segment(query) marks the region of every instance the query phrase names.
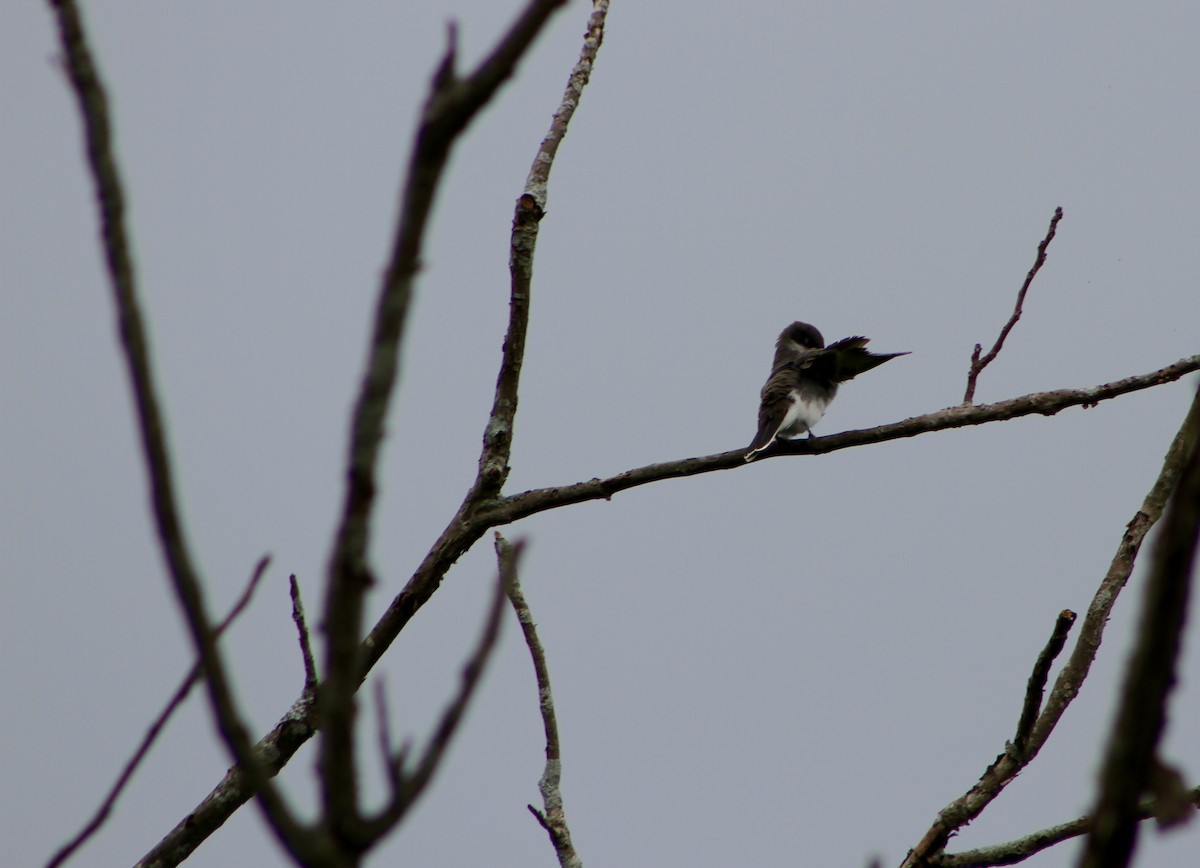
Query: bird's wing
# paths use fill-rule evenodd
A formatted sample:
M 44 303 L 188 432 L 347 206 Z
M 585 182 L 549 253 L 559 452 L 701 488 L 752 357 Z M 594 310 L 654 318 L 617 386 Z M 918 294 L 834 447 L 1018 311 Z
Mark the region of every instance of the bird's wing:
M 861 336 L 854 336 L 835 342 L 823 350 L 821 358 L 813 362 L 813 369 L 828 377 L 835 383 L 848 381 L 858 375 L 874 368 L 893 358 L 908 354 L 907 352 L 884 354 L 874 354 L 865 349 L 868 339 Z
M 795 374 L 790 365 L 781 365 L 774 370 L 761 392 L 761 400 L 758 418 L 758 430 L 751 444 L 747 447 L 746 460 L 749 460 L 772 443 L 785 419 L 790 403 L 789 395 L 795 384 Z

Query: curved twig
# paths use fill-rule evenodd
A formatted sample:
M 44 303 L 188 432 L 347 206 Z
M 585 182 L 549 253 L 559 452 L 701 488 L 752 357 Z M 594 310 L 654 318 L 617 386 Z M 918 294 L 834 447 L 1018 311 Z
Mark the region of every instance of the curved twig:
M 575 850 L 565 815 L 561 790 L 562 764 L 557 722 L 545 653 L 539 638 L 533 617 L 520 587 L 519 580 L 514 571 L 513 580 L 506 585 L 507 594 L 518 619 L 533 662 L 546 741 L 546 761 L 539 786 L 543 799 L 543 811 L 528 804 L 529 810 L 548 834 L 561 868 L 582 868 L 582 862 Z M 495 536 L 495 545 L 498 557 L 508 557 L 513 547 L 497 532 Z
M 203 676 L 203 667 L 197 661 L 185 677 L 159 714 L 152 723 L 94 815 L 79 833 L 55 853 L 48 862 L 46 868 L 55 868 L 63 864 L 101 828 L 138 767 L 147 755 L 164 727 Z M 215 628 L 214 634 L 218 639 L 248 606 L 270 563 L 270 556 L 264 556 L 257 564 L 245 589 L 227 615 Z
M 1047 248 L 1055 236 L 1058 223 L 1063 217 L 1062 207 L 1057 207 L 1052 218 L 1046 235 L 1038 246 L 1035 261 L 1017 295 L 1014 311 L 1002 329 L 994 345 L 984 357 L 979 357 L 982 350 L 980 343 L 974 346 L 963 403 L 970 404 L 973 400 L 978 376 L 999 354 L 1008 335 L 1022 315 L 1024 299 L 1034 279 L 1046 260 Z

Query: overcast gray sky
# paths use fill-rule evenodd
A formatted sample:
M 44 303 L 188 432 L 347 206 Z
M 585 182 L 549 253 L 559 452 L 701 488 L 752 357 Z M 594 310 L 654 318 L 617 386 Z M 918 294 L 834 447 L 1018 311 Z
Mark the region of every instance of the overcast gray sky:
M 865 333 L 876 350 L 913 352 L 845 386 L 816 433 L 875 426 L 959 402 L 972 344 L 995 339 L 1056 205 L 1067 212 L 1017 328 L 978 388 L 980 402 L 1145 373 L 1198 351 L 1200 7 L 1193 3 L 614 3 L 596 71 L 555 165 L 539 248 L 510 492 L 748 444 L 775 335 L 795 318 L 814 322 L 829 339 Z M 522 578 L 547 648 L 563 735 L 565 804 L 582 857 L 591 866 L 862 866 L 872 855 L 896 865 L 946 803 L 970 787 L 1013 734 L 1029 669 L 1061 608 L 1084 610 L 1187 408 L 1195 377 L 1095 407 L 672 481 L 532 518 L 508 530 L 531 541 Z M 469 62 L 491 45 L 517 4 L 464 0 L 456 4 L 86 3 L 87 24 L 112 98 L 137 260 L 187 519 L 215 610 L 231 605 L 261 553 L 274 558 L 266 584 L 226 645 L 248 713 L 264 732 L 299 694 L 304 676 L 289 616 L 286 575 L 295 571 L 315 613 L 337 508 L 347 422 L 415 115 L 453 16 Z M 9 1 L 0 15 L 1 203 L 0 389 L 2 776 L 6 864 L 38 865 L 84 822 L 192 658 L 155 546 L 76 117 L 45 4 Z M 507 247 L 512 205 L 576 57 L 590 5 L 571 2 L 456 150 L 435 214 L 405 350 L 372 554 L 381 582 L 368 614 L 379 613 L 414 568 L 472 481 L 508 311 Z M 512 622 L 462 733 L 428 797 L 371 864 L 551 866 L 554 854 L 524 805 L 537 801 L 543 744 L 529 657 Z M 1116 609 L 1092 676 L 1038 760 L 954 844 L 981 847 L 1086 813 L 1141 587 L 1141 567 Z M 419 737 L 450 695 L 479 624 L 495 562 L 483 542 L 464 557 L 375 671 L 388 685 L 396 731 Z M 172 723 L 103 832 L 72 865 L 132 864 L 204 796 L 230 764 L 196 698 Z M 1194 785 L 1200 778 L 1200 647 L 1191 639 L 1164 749 Z M 286 864 L 255 809 L 242 810 L 192 857 L 194 866 Z M 1138 868 L 1195 864 L 1200 825 L 1165 836 L 1147 828 Z M 282 775 L 295 802 L 312 804 L 311 744 Z M 1027 863 L 1042 868 L 1072 865 L 1077 847 L 1067 843 Z

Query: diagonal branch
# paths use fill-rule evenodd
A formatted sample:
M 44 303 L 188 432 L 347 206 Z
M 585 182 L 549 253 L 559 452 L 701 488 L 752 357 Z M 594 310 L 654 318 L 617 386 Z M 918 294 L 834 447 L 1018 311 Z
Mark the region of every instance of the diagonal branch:
M 932 862 L 940 868 L 986 868 L 1016 864 L 1045 849 L 1062 842 L 1088 833 L 1093 828 L 1094 820 L 1092 816 L 1084 816 L 1076 820 L 1043 829 L 1017 839 L 999 844 L 953 854 L 944 854 Z M 1160 808 L 1153 800 L 1142 802 L 1137 808 L 1137 819 L 1142 820 L 1157 816 Z M 1193 805 L 1200 806 L 1200 786 L 1187 792 L 1187 797 Z
M 433 80 L 419 124 L 407 170 L 391 257 L 381 286 L 367 362 L 353 416 L 343 511 L 330 559 L 324 622 L 327 637 L 325 678 L 319 694 L 323 736 L 320 754 L 323 810 L 336 839 L 352 841 L 361 835 L 354 748 L 355 694 L 359 685 L 358 651 L 362 638 L 363 602 L 371 580 L 367 559 L 371 518 L 377 486 L 376 475 L 385 422 L 397 378 L 401 342 L 430 213 L 448 158 L 458 137 L 494 95 L 551 16 L 566 0 L 530 0 L 509 30 L 473 73 L 461 79 L 456 72 L 456 35 L 451 26 L 446 52 Z
M 927 864 L 942 852 L 952 834 L 978 816 L 1040 751 L 1067 707 L 1077 695 L 1097 653 L 1109 614 L 1132 571 L 1135 560 L 1146 535 L 1162 515 L 1166 503 L 1177 484 L 1186 462 L 1200 435 L 1200 393 L 1196 394 L 1187 415 L 1169 448 L 1159 475 L 1139 510 L 1130 522 L 1108 569 L 1095 594 L 1082 624 L 1071 656 L 1063 667 L 1022 751 L 1009 750 L 997 757 L 971 789 L 942 810 L 921 840 L 902 863 L 902 868 L 918 868 Z
M 137 295 L 135 272 L 125 223 L 123 186 L 116 163 L 106 94 L 88 46 L 82 20 L 74 0 L 49 0 L 57 21 L 69 79 L 78 101 L 84 127 L 87 154 L 96 190 L 104 249 L 123 350 L 136 409 L 142 448 L 150 483 L 152 506 L 159 542 L 198 657 L 204 668 L 213 718 L 233 758 L 246 765 L 269 822 L 279 839 L 289 848 L 301 839 L 303 831 L 272 786 L 255 752 L 236 704 L 207 610 L 200 579 L 186 541 L 176 495 L 163 417 L 153 375 L 148 336 Z
M 46 868 L 56 868 L 64 863 L 101 828 L 138 767 L 147 755 L 164 727 L 203 676 L 202 666 L 198 661 L 184 678 L 163 709 L 151 724 L 137 748 L 122 770 L 116 781 L 94 815 L 80 832 L 54 854 L 48 862 Z M 214 637 L 218 639 L 248 606 L 270 563 L 270 556 L 265 556 L 257 563 L 247 586 L 227 615 L 214 630 Z
M 1022 315 L 1025 296 L 1034 279 L 1046 260 L 1047 248 L 1055 236 L 1058 223 L 1063 217 L 1062 207 L 1056 207 L 1046 235 L 1038 246 L 1035 261 L 1018 293 L 1013 313 L 1002 329 L 994 345 L 984 357 L 980 358 L 982 347 L 976 343 L 973 352 L 963 404 L 969 404 L 973 402 L 978 375 L 998 356 L 1008 335 Z
M 509 599 L 517 616 L 533 661 L 546 742 L 546 762 L 539 786 L 543 799 L 544 810 L 540 811 L 531 805 L 526 806 L 549 835 L 561 868 L 582 868 L 582 863 L 574 848 L 564 810 L 561 789 L 561 755 L 556 715 L 544 650 L 537 633 L 537 628 L 516 576 L 506 586 Z M 502 558 L 508 556 L 513 547 L 497 532 L 494 537 L 497 555 Z
M 1123 683 L 1119 708 L 1113 725 L 1100 778 L 1101 788 L 1092 829 L 1079 864 L 1083 868 L 1124 868 L 1132 857 L 1138 830 L 1137 802 L 1150 787 L 1158 743 L 1166 724 L 1166 702 L 1176 679 L 1200 527 L 1200 437 L 1194 437 L 1186 466 L 1171 499 L 1153 555 L 1153 564 L 1143 592 L 1140 624 Z M 1194 402 L 1200 406 L 1200 390 Z
M 540 221 L 545 213 L 548 181 L 555 156 L 588 82 L 597 53 L 603 40 L 608 0 L 593 0 L 593 8 L 579 58 L 571 73 L 561 102 L 552 119 L 550 127 L 538 150 L 527 178 L 524 192 L 516 202 L 510 246 L 510 316 L 492 410 L 485 430 L 476 485 L 470 497 L 493 497 L 500 492 L 508 476 L 515 415 L 517 410 L 519 381 L 523 360 L 528 323 L 534 259 Z

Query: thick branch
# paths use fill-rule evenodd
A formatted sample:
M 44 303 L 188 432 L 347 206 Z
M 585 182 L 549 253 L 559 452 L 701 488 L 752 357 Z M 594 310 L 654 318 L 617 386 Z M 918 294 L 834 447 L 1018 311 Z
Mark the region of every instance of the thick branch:
M 1193 439 L 1189 460 L 1170 502 L 1154 552 L 1152 566 L 1143 594 L 1140 626 L 1127 669 L 1101 775 L 1101 788 L 1092 829 L 1079 864 L 1083 868 L 1122 868 L 1129 864 L 1137 839 L 1139 798 L 1149 789 L 1156 765 L 1157 746 L 1165 726 L 1167 698 L 1175 681 L 1190 592 L 1200 519 L 1200 436 Z M 1195 402 L 1200 406 L 1200 391 Z
M 202 662 L 215 723 L 235 760 L 246 765 L 271 826 L 286 847 L 298 846 L 304 837 L 302 828 L 292 817 L 261 766 L 237 708 L 208 614 L 200 579 L 187 544 L 178 507 L 164 423 L 152 369 L 148 337 L 137 295 L 134 267 L 124 217 L 124 194 L 113 148 L 107 97 L 87 44 L 81 16 L 73 0 L 49 0 L 57 18 L 68 75 L 79 104 L 85 132 L 86 147 L 98 201 L 103 243 L 125 361 L 135 402 L 143 455 L 149 478 L 154 519 L 162 552 L 198 658 Z
M 1038 246 L 1035 261 L 1018 293 L 1013 313 L 1002 329 L 995 343 L 986 355 L 980 358 L 981 346 L 976 344 L 973 352 L 963 404 L 972 403 L 979 374 L 998 356 L 1008 335 L 1022 315 L 1024 299 L 1034 279 L 1046 260 L 1047 248 L 1055 236 L 1058 223 L 1063 217 L 1062 207 L 1057 207 L 1053 216 L 1046 235 Z
M 952 834 L 978 816 L 984 809 L 1039 752 L 1067 707 L 1077 694 L 1092 665 L 1113 605 L 1129 577 L 1144 538 L 1160 517 L 1200 434 L 1200 396 L 1199 392 L 1165 456 L 1159 475 L 1139 510 L 1130 522 L 1108 569 L 1093 598 L 1080 630 L 1071 656 L 1061 671 L 1022 751 L 1010 750 L 1000 755 L 986 770 L 976 785 L 941 811 L 929 829 L 903 862 L 902 868 L 918 868 L 928 864 L 940 854 Z
M 566 0 L 530 0 L 506 35 L 470 76 L 460 80 L 455 72 L 456 47 L 453 27 L 445 56 L 433 80 L 410 157 L 391 257 L 380 291 L 368 360 L 353 415 L 343 512 L 330 559 L 324 623 L 327 639 L 326 666 L 319 701 L 323 734 L 320 758 L 323 810 L 335 838 L 353 848 L 361 833 L 353 743 L 364 596 L 371 582 L 367 559 L 371 516 L 376 490 L 376 470 L 386 419 L 397 376 L 400 346 L 428 220 L 445 166 L 457 138 L 508 77 L 551 15 Z

